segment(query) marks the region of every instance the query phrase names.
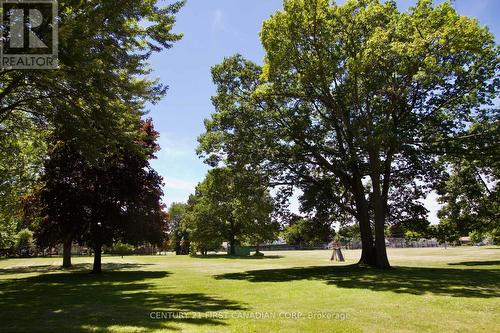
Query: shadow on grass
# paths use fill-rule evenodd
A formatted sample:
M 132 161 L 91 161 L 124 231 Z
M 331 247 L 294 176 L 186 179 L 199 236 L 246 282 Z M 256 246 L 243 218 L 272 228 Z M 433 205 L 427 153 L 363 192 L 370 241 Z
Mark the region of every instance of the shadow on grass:
M 223 254 L 210 254 L 206 255 L 197 255 L 191 256 L 191 257 L 199 259 L 246 259 L 250 260 L 252 259 L 256 260 L 267 259 L 278 259 L 283 258 L 283 256 L 277 255 L 271 255 L 257 256 L 253 255 L 245 256 L 239 256 Z
M 475 266 L 487 266 L 500 265 L 500 260 L 496 260 L 492 261 L 472 261 L 462 262 L 450 263 L 447 265 L 452 265 Z
M 79 264 L 74 264 L 69 268 L 62 268 L 62 266 L 54 265 L 35 265 L 23 266 L 23 265 L 11 267 L 0 269 L 0 275 L 16 274 L 39 273 L 46 273 L 62 271 L 78 272 L 82 272 L 86 271 L 90 272 L 92 269 L 92 263 L 81 263 Z M 152 264 L 145 264 L 123 263 L 102 263 L 102 267 L 103 271 L 109 270 L 132 269 L 136 269 L 145 266 L 154 265 Z
M 100 275 L 92 275 L 87 272 L 49 273 L 30 277 L 7 280 L 0 280 L 0 326 L 2 331 L 11 332 L 28 332 L 32 331 L 55 332 L 108 332 L 113 328 L 124 326 L 146 332 L 157 329 L 178 330 L 176 323 L 187 323 L 195 325 L 225 325 L 223 319 L 207 317 L 202 314 L 209 312 L 236 310 L 244 310 L 243 306 L 239 303 L 201 293 L 173 293 L 164 291 L 168 286 L 164 287 L 158 280 L 169 276 L 169 272 L 155 271 L 123 270 L 109 270 Z M 167 311 L 173 313 L 188 313 L 189 316 L 175 316 L 165 319 L 151 319 L 150 312 Z M 200 313 L 200 316 L 193 316 L 192 312 Z
M 319 266 L 264 270 L 254 270 L 241 273 L 228 273 L 215 276 L 216 279 L 225 279 L 246 280 L 252 282 L 283 282 L 299 280 L 319 280 L 331 285 L 335 285 L 341 288 L 351 288 L 419 295 L 427 293 L 446 296 L 488 298 L 500 297 L 500 289 L 498 283 L 500 279 L 500 270 L 492 269 L 462 269 L 440 268 L 410 267 L 396 267 L 390 270 L 383 270 L 359 267 L 355 265 L 347 266 Z

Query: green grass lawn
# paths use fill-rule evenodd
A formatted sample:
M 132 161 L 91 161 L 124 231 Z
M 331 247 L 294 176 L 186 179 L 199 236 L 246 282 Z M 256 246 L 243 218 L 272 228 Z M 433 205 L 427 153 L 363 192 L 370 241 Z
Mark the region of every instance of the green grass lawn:
M 304 251 L 268 252 L 264 258 L 233 258 L 215 255 L 207 257 L 161 256 L 104 257 L 103 274 L 99 276 L 88 274 L 92 257 L 77 257 L 73 259 L 75 268 L 67 271 L 60 270 L 61 258 L 0 259 L 0 332 L 144 332 L 165 331 L 218 332 L 456 332 L 500 332 L 500 248 L 463 247 L 443 249 L 389 249 L 389 255 L 394 269 L 387 271 L 350 266 L 359 258 L 359 251 L 346 251 L 346 265 L 329 261 L 330 251 Z M 163 315 L 172 318 L 158 319 L 150 318 Z

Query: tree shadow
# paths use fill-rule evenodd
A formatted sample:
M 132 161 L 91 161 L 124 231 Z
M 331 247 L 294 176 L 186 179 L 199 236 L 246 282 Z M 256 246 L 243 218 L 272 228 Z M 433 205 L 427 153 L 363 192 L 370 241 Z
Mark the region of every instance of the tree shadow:
M 150 331 L 155 329 L 178 330 L 176 323 L 187 323 L 195 325 L 225 325 L 223 318 L 214 318 L 202 315 L 208 312 L 216 312 L 246 309 L 239 303 L 201 293 L 173 293 L 165 292 L 166 287 L 158 284 L 154 281 L 166 277 L 170 274 L 164 271 L 108 270 L 99 275 L 88 274 L 88 272 L 50 273 L 24 278 L 0 281 L 0 326 L 2 331 L 11 332 L 27 332 L 32 330 L 50 332 L 107 332 L 117 326 L 127 326 L 139 331 Z M 173 316 L 166 318 L 151 316 L 151 312 L 186 313 L 190 316 Z
M 341 288 L 350 288 L 420 295 L 428 293 L 445 296 L 464 297 L 491 298 L 500 297 L 500 289 L 498 283 L 500 279 L 500 270 L 492 269 L 461 269 L 414 267 L 395 267 L 390 270 L 381 270 L 351 265 L 347 266 L 319 266 L 264 270 L 255 270 L 238 273 L 228 273 L 215 276 L 216 279 L 227 279 L 246 280 L 252 282 L 283 282 L 299 280 L 319 280 L 331 285 L 335 285 Z
M 491 261 L 468 261 L 464 262 L 448 263 L 448 265 L 454 265 L 473 266 L 487 266 L 500 265 L 500 260 L 495 260 Z
M 253 255 L 245 256 L 239 256 L 223 254 L 209 254 L 205 255 L 195 255 L 191 256 L 191 257 L 199 259 L 243 259 L 255 260 L 270 259 L 279 259 L 284 257 L 280 255 L 271 255 L 257 256 Z
M 0 275 L 16 274 L 39 273 L 48 273 L 61 271 L 80 272 L 87 271 L 91 271 L 92 267 L 92 263 L 81 263 L 79 264 L 74 264 L 69 268 L 62 268 L 62 266 L 56 265 L 40 265 L 18 266 L 11 267 L 5 268 L 0 269 Z M 145 264 L 123 263 L 102 263 L 102 269 L 105 270 L 136 269 L 145 266 L 154 265 L 152 264 Z

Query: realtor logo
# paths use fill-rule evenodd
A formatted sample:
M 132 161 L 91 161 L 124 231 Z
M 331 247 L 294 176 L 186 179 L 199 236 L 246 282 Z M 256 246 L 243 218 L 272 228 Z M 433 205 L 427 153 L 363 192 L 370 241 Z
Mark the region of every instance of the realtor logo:
M 0 55 L 0 68 L 11 69 L 54 69 L 58 67 L 58 53 L 57 6 L 57 0 L 0 0 L 0 8 L 1 12 L 0 21 L 1 36 Z

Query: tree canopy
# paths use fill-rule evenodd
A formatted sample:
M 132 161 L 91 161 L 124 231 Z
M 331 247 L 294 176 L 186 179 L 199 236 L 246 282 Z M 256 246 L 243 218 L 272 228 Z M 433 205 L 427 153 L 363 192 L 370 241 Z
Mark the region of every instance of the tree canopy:
M 23 112 L 39 122 L 50 124 L 59 133 L 64 133 L 65 137 L 74 138 L 89 159 L 100 153 L 102 146 L 111 141 L 118 142 L 122 145 L 129 144 L 134 134 L 133 128 L 146 102 L 156 102 L 165 94 L 166 88 L 157 81 L 148 77 L 151 71 L 148 60 L 153 53 L 171 46 L 183 36 L 172 32 L 176 14 L 184 3 L 178 2 L 165 7 L 158 7 L 157 0 L 135 1 L 123 1 L 118 5 L 95 0 L 87 1 L 62 0 L 58 2 L 59 37 L 58 54 L 60 67 L 56 70 L 22 70 L 0 69 L 0 78 L 2 85 L 0 92 L 0 122 Z
M 148 160 L 154 158 L 154 154 L 158 147 L 156 141 L 158 134 L 154 129 L 150 120 L 142 122 L 141 130 L 145 135 L 141 141 L 135 143 L 141 147 L 131 150 L 122 147 L 117 149 L 118 153 L 110 153 L 100 160 L 97 165 L 89 164 L 77 149 L 68 142 L 58 140 L 54 142 L 45 165 L 45 172 L 42 179 L 44 185 L 37 193 L 41 219 L 36 227 L 38 243 L 43 246 L 56 244 L 62 241 L 70 245 L 74 241 L 91 246 L 97 255 L 100 255 L 102 245 L 110 245 L 119 240 L 137 245 L 145 241 L 160 245 L 166 235 L 166 215 L 161 204 L 162 190 L 162 178 L 151 167 Z M 94 263 L 94 271 L 100 272 L 100 260 Z
M 209 171 L 204 181 L 197 186 L 195 195 L 190 198 L 184 222 L 189 230 L 190 238 L 202 252 L 219 249 L 223 241 L 228 241 L 230 254 L 235 254 L 235 246 L 245 241 L 257 245 L 261 242 L 275 239 L 279 225 L 272 219 L 273 203 L 267 188 L 258 175 L 244 170 L 237 170 L 226 168 L 216 168 Z
M 321 223 L 321 221 L 311 221 L 304 218 L 301 218 L 291 221 L 289 225 L 285 227 L 281 234 L 286 243 L 286 244 L 308 246 L 314 246 L 318 244 L 322 245 L 332 240 L 335 233 L 329 224 Z

